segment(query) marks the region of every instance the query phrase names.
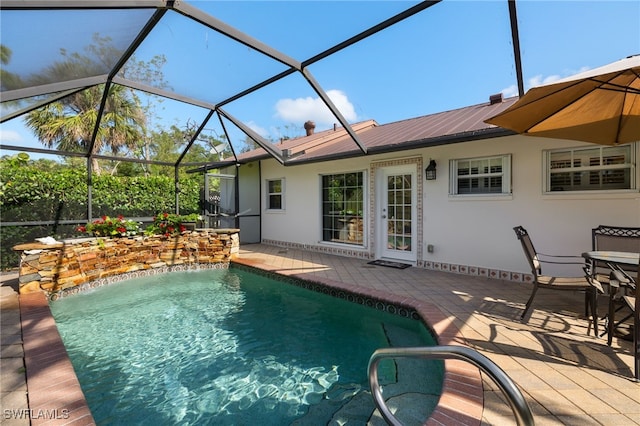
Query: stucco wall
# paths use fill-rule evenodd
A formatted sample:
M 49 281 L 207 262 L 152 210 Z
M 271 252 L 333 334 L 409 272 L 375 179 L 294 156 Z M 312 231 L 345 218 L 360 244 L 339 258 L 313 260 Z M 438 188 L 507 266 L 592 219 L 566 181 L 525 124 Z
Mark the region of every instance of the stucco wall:
M 261 171 L 263 186 L 266 179 L 285 178 L 285 207 L 283 211 L 272 212 L 265 210 L 265 195 L 261 195 L 262 240 L 281 241 L 318 246 L 331 245 L 321 242 L 320 174 L 365 170 L 369 179 L 372 162 L 393 158 L 403 158 L 421 155 L 425 166 L 431 158 L 437 161 L 437 180 L 423 182 L 423 193 L 421 199 L 423 209 L 422 258 L 417 261 L 473 266 L 490 269 L 525 273 L 529 272 L 521 247 L 512 228 L 518 224 L 527 228 L 539 252 L 579 255 L 591 248 L 591 229 L 601 224 L 640 227 L 640 196 L 637 189 L 633 193 L 543 194 L 543 150 L 566 147 L 595 146 L 578 142 L 516 136 L 438 146 L 430 148 L 304 165 L 283 167 L 274 160 L 262 160 Z M 490 156 L 502 154 L 512 154 L 512 195 L 493 197 L 449 197 L 449 160 L 454 159 Z M 426 244 L 434 245 L 434 253 L 427 253 Z M 374 246 L 370 244 L 364 250 L 373 255 Z M 640 157 L 635 143 L 636 159 Z

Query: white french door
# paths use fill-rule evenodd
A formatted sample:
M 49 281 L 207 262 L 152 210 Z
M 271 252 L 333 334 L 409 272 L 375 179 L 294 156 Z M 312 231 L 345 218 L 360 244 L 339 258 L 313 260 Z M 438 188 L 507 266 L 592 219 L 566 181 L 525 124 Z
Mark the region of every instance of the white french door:
M 417 261 L 417 208 L 417 190 L 416 180 L 417 172 L 415 164 L 380 168 L 376 178 L 376 216 L 375 220 L 376 226 L 376 250 L 378 258 L 382 258 L 413 262 Z

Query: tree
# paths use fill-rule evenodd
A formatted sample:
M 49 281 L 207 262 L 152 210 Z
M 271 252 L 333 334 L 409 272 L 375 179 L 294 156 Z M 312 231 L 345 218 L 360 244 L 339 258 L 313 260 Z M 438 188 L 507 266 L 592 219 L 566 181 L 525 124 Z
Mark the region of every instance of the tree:
M 166 63 L 166 57 L 163 55 L 156 55 L 147 62 L 135 60 L 135 57 L 131 57 L 121 72 L 122 77 L 130 80 L 142 82 L 160 89 L 171 89 L 171 87 L 165 79 L 162 69 Z M 154 144 L 153 137 L 156 132 L 152 131 L 154 121 L 158 119 L 156 110 L 163 102 L 165 98 L 152 94 L 147 93 L 141 94 L 132 90 L 132 96 L 144 112 L 147 124 L 144 135 L 138 143 L 138 145 L 132 152 L 133 155 L 141 159 L 150 160 Z M 149 175 L 150 171 L 148 164 L 142 163 L 141 166 L 145 175 Z
M 189 122 L 184 130 L 173 124 L 169 129 L 159 129 L 150 133 L 149 137 L 153 142 L 149 147 L 151 157 L 158 161 L 169 162 L 173 163 L 177 161 L 189 142 L 193 137 L 195 130 Z M 220 155 L 211 153 L 210 149 L 223 143 L 226 138 L 204 135 L 200 135 L 197 139 L 197 143 L 193 144 L 183 159 L 183 163 L 200 163 L 216 161 Z M 150 169 L 153 174 L 162 174 L 163 167 L 151 165 Z
M 18 75 L 8 72 L 4 67 L 0 69 L 0 84 L 3 90 L 9 90 L 18 88 L 20 85 L 20 79 Z M 4 45 L 0 44 L 0 63 L 4 66 L 8 65 L 11 59 L 12 54 L 12 50 L 8 47 Z
M 249 152 L 254 150 L 260 148 L 260 145 L 249 136 L 247 135 L 242 142 L 242 144 L 239 151 L 241 153 Z
M 225 151 L 229 150 L 226 135 L 218 135 L 216 130 L 206 129 L 198 135 L 195 142 L 185 156 L 184 162 L 209 162 L 223 160 Z M 197 130 L 197 124 L 189 118 L 183 132 L 185 142 L 192 140 Z M 221 152 L 217 151 L 223 148 Z
M 59 150 L 75 152 L 87 152 L 89 148 L 98 117 L 98 110 L 105 85 L 100 85 L 80 92 L 27 114 L 25 122 L 44 145 L 50 147 L 54 147 Z M 109 90 L 108 98 L 91 153 L 96 154 L 108 149 L 114 154 L 124 148 L 133 148 L 140 139 L 144 128 L 145 118 L 140 108 L 127 95 L 127 90 L 124 86 L 112 85 Z M 96 159 L 92 157 L 92 167 L 96 174 L 100 174 L 100 166 Z
M 24 121 L 45 146 L 67 151 L 88 153 L 98 118 L 99 109 L 106 85 L 96 85 L 28 113 Z M 123 86 L 111 84 L 108 90 L 107 100 L 99 124 L 97 133 L 90 154 L 102 153 L 106 151 L 115 154 L 124 149 L 133 150 L 145 135 L 146 119 L 143 108 L 132 94 L 131 90 Z M 121 52 L 111 46 L 109 38 L 101 38 L 95 35 L 94 44 L 86 48 L 86 54 L 73 53 L 69 55 L 62 51 L 65 61 L 55 63 L 40 75 L 31 77 L 31 81 L 62 81 L 72 69 L 75 75 L 96 75 L 102 72 L 120 56 Z M 92 157 L 92 167 L 96 174 L 100 174 L 100 166 L 96 159 Z

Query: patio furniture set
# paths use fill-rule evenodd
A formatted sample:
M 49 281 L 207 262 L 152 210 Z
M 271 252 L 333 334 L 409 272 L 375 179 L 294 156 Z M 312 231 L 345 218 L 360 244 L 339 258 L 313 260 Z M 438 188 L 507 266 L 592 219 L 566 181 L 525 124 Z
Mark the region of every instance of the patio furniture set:
M 640 290 L 637 285 L 640 280 L 640 228 L 600 225 L 592 230 L 592 250 L 583 253 L 579 256 L 544 254 L 536 250 L 527 231 L 521 225 L 514 228 L 517 237 L 520 241 L 533 274 L 533 289 L 521 317 L 522 321 L 526 319 L 531 310 L 534 298 L 539 288 L 574 291 L 582 291 L 585 295 L 585 316 L 590 317 L 593 325 L 594 335 L 601 337 L 607 334 L 607 345 L 611 345 L 614 334 L 622 329 L 628 329 L 633 340 L 634 362 L 634 379 L 640 382 L 640 327 L 639 310 Z M 583 271 L 583 275 L 567 277 L 556 274 L 544 274 L 542 264 L 557 265 L 579 265 Z M 608 296 L 608 307 L 607 314 L 603 316 L 605 328 L 600 335 L 598 330 L 599 320 L 597 306 L 598 296 L 602 294 Z

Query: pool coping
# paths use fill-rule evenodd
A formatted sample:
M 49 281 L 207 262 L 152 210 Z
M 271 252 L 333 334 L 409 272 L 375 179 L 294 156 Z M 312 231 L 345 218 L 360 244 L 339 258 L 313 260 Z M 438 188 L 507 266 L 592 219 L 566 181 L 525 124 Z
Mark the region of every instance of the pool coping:
M 95 423 L 80 385 L 57 328 L 45 292 L 20 294 L 20 306 L 28 396 L 32 425 L 94 425 Z M 297 273 L 289 273 L 249 259 L 236 258 L 231 263 L 249 267 L 325 288 L 320 290 L 334 296 L 345 298 L 349 295 L 361 296 L 363 301 L 377 301 L 411 310 L 433 331 L 439 345 L 450 345 L 465 346 L 465 340 L 452 318 L 447 317 L 436 305 L 368 288 L 319 277 L 312 280 Z M 444 377 L 442 393 L 435 409 L 425 425 L 481 425 L 484 398 L 482 380 L 479 369 L 473 365 L 460 360 L 448 359 L 444 361 Z
M 44 292 L 20 294 L 20 310 L 29 412 L 30 421 L 32 426 L 49 425 L 96 425 L 52 315 L 47 297 Z

